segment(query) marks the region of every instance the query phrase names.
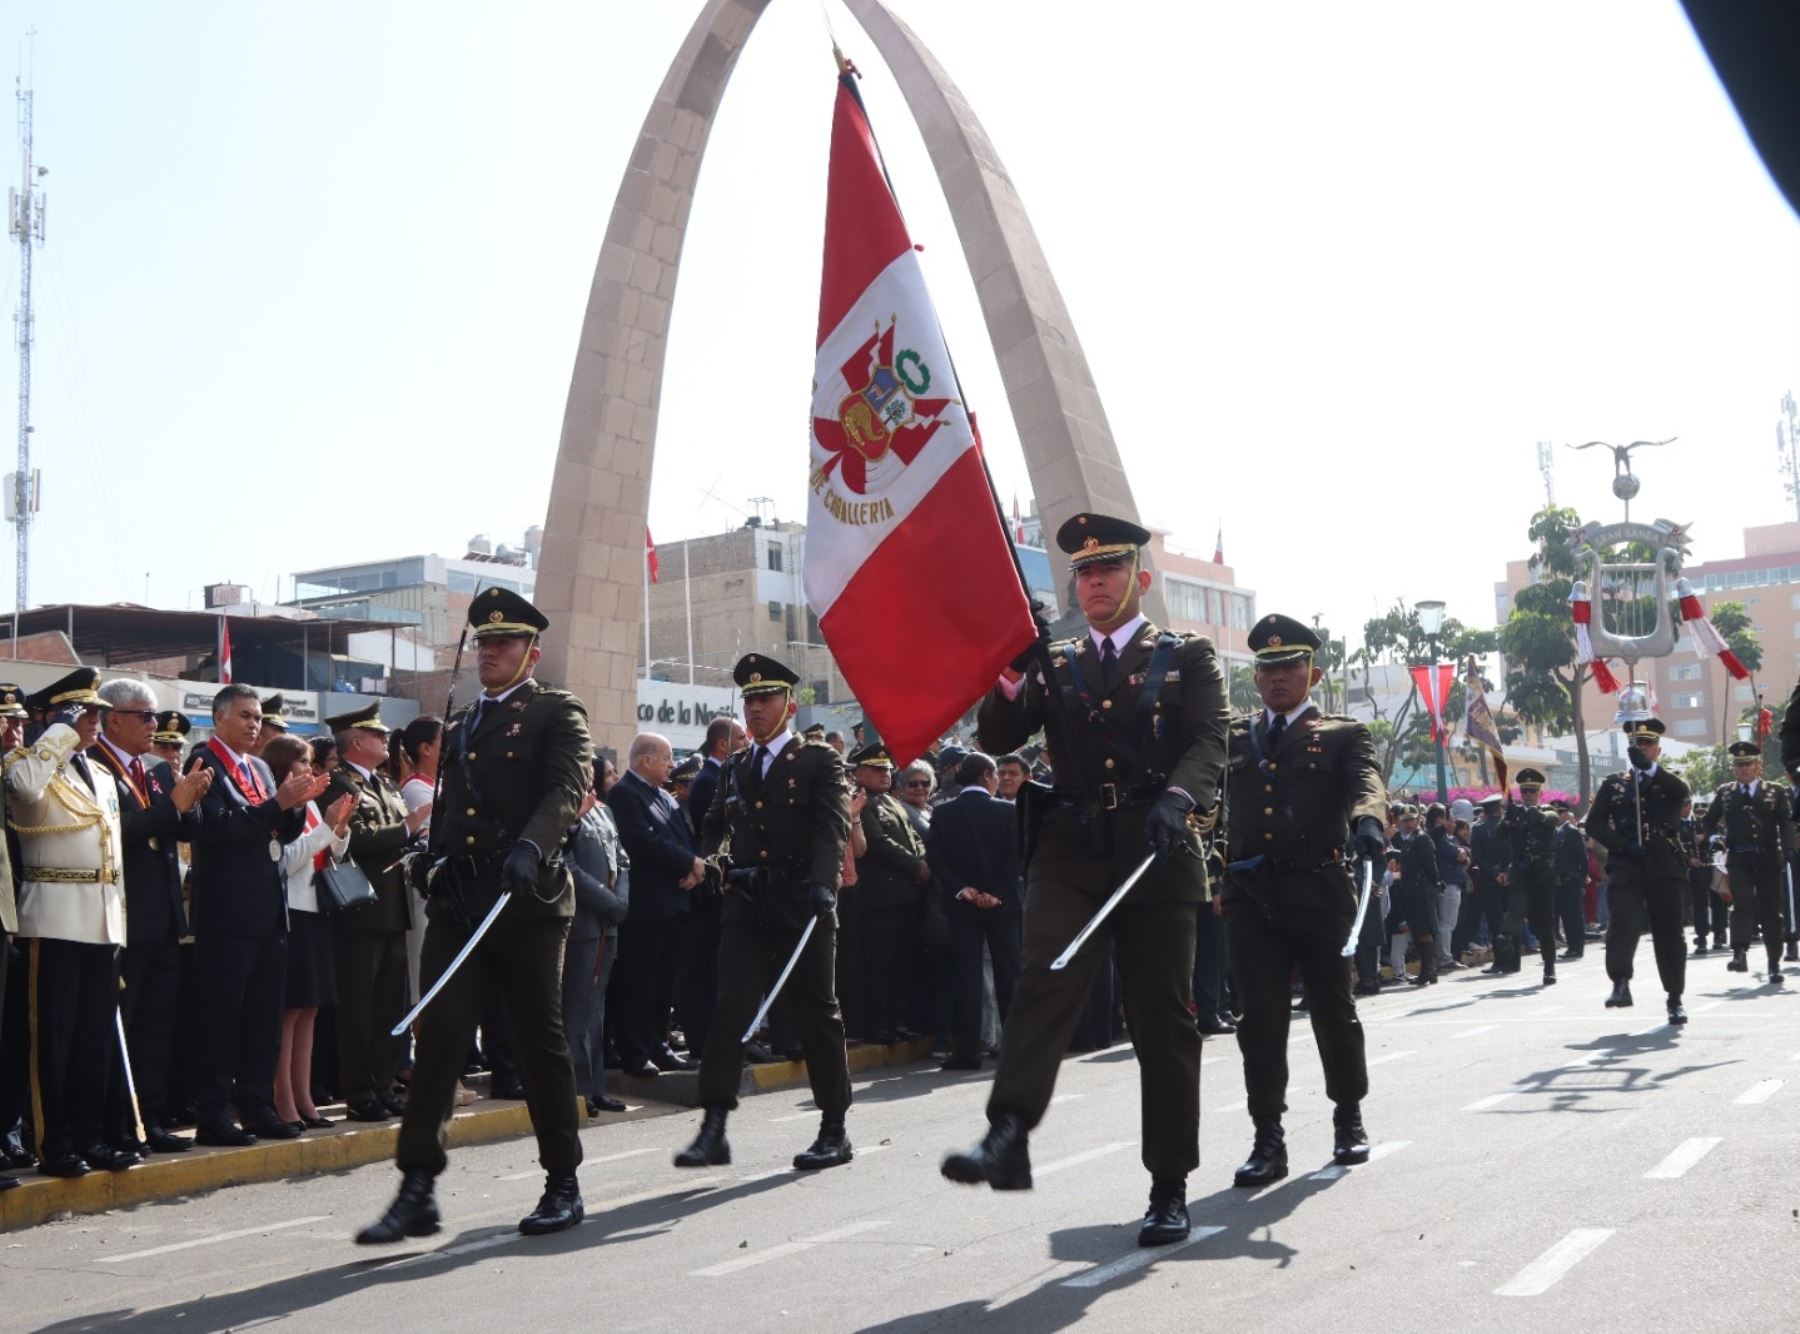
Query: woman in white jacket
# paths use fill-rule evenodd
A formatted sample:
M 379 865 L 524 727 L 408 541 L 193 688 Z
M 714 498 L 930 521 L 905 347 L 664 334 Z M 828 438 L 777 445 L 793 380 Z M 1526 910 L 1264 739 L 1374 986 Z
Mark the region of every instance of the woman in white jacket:
M 320 911 L 313 877 L 326 856 L 342 856 L 348 848 L 348 823 L 356 797 L 348 792 L 321 815 L 315 803 L 307 802 L 303 834 L 283 847 L 282 862 L 286 882 L 289 923 L 286 998 L 274 1092 L 276 1114 L 298 1130 L 323 1128 L 333 1123 L 321 1116 L 313 1100 L 311 1073 L 314 1025 L 319 1006 L 335 1002 L 332 934 Z M 311 776 L 311 749 L 306 741 L 285 734 L 269 741 L 262 756 L 276 777 L 277 786 L 291 775 Z

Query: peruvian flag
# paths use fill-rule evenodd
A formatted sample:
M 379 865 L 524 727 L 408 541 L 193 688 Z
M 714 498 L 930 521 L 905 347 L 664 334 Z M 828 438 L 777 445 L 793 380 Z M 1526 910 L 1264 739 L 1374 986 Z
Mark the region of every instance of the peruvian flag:
M 840 79 L 833 124 L 811 429 L 811 466 L 804 582 L 808 599 L 839 668 L 898 765 L 921 755 L 1033 640 L 1035 631 L 1005 530 L 915 252 L 888 180 L 863 106 L 847 69 Z
M 659 583 L 660 563 L 658 554 L 650 530 L 646 524 L 645 533 L 645 555 L 647 575 L 650 583 L 655 584 Z
M 1431 723 L 1431 737 L 1434 743 L 1442 739 L 1448 740 L 1447 730 L 1444 725 L 1444 714 L 1455 672 L 1453 663 L 1411 666 L 1410 670 L 1415 686 L 1426 706 L 1426 711 Z
M 219 619 L 218 660 L 220 684 L 232 684 L 232 654 L 227 618 L 221 614 Z
M 1018 499 L 1015 492 L 1012 503 L 1012 514 L 1013 536 L 1014 542 L 1022 546 L 1026 540 L 1025 528 L 1022 521 Z

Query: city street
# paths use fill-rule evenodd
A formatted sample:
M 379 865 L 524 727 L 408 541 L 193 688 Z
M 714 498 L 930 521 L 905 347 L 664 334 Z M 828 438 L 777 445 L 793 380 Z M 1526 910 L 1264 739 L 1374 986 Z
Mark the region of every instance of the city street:
M 1373 1092 L 1365 1108 L 1375 1160 L 1348 1171 L 1329 1167 L 1330 1120 L 1309 1029 L 1296 1028 L 1288 1129 L 1293 1175 L 1265 1192 L 1233 1191 L 1229 1178 L 1250 1145 L 1239 1059 L 1231 1038 L 1208 1040 L 1203 1074 L 1203 1164 L 1189 1185 L 1194 1231 L 1186 1245 L 1146 1252 L 1133 1244 L 1148 1182 L 1138 1160 L 1136 1067 L 1128 1046 L 1066 1061 L 1054 1106 L 1032 1142 L 1037 1189 L 1016 1195 L 952 1186 L 937 1174 L 941 1153 L 978 1137 L 989 1078 L 904 1066 L 859 1083 L 850 1125 L 859 1155 L 850 1167 L 804 1178 L 787 1168 L 816 1126 L 803 1090 L 750 1098 L 731 1122 L 732 1165 L 684 1174 L 668 1165 L 699 1119 L 686 1111 L 586 1131 L 585 1225 L 549 1239 L 525 1240 L 513 1228 L 541 1189 L 529 1140 L 460 1150 L 439 1186 L 446 1226 L 439 1236 L 373 1253 L 348 1238 L 383 1209 L 398 1178 L 384 1166 L 66 1221 L 0 1237 L 6 1328 L 387 1329 L 547 1328 L 796 1330 L 1053 1329 L 1075 1324 L 1109 1330 L 1627 1329 L 1762 1331 L 1793 1327 L 1800 1216 L 1800 988 L 1727 973 L 1723 954 L 1690 961 L 1687 1029 L 1666 1027 L 1647 940 L 1639 950 L 1636 1008 L 1612 1012 L 1598 946 L 1551 988 L 1539 987 L 1535 964 L 1511 979 L 1452 972 L 1435 989 L 1390 991 L 1364 1004 Z

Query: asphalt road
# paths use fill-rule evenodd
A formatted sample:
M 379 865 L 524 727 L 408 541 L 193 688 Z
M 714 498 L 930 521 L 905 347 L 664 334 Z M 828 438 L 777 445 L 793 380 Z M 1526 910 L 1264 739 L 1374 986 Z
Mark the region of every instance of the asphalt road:
M 375 1253 L 349 1244 L 350 1233 L 382 1211 L 398 1178 L 387 1167 L 240 1189 L 0 1236 L 0 1327 L 11 1329 L 441 1329 L 591 1326 L 615 1330 L 920 1330 L 940 1328 L 1154 1330 L 1229 1327 L 1257 1330 L 1792 1330 L 1800 1320 L 1800 979 L 1783 990 L 1725 971 L 1722 955 L 1690 962 L 1687 1029 L 1665 1027 L 1647 940 L 1640 951 L 1636 1009 L 1610 1012 L 1598 950 L 1545 990 L 1531 971 L 1503 981 L 1458 971 L 1430 990 L 1391 992 L 1364 1003 L 1373 1089 L 1365 1111 L 1376 1160 L 1351 1170 L 1329 1168 L 1331 1124 L 1309 1031 L 1296 1027 L 1288 1128 L 1293 1176 L 1259 1193 L 1228 1185 L 1250 1142 L 1239 1059 L 1232 1039 L 1208 1041 L 1203 1075 L 1203 1166 L 1189 1184 L 1194 1236 L 1183 1246 L 1143 1252 L 1133 1244 L 1149 1181 L 1139 1162 L 1136 1067 L 1128 1047 L 1065 1061 L 1053 1109 L 1032 1140 L 1037 1189 L 1018 1195 L 950 1185 L 936 1171 L 942 1152 L 978 1138 L 989 1078 L 903 1066 L 859 1083 L 850 1127 L 860 1155 L 851 1166 L 811 1177 L 787 1169 L 815 1128 L 803 1091 L 754 1097 L 732 1118 L 730 1167 L 679 1173 L 668 1162 L 699 1120 L 688 1111 L 585 1131 L 587 1223 L 555 1238 L 523 1239 L 514 1229 L 541 1189 L 529 1141 L 459 1150 L 438 1189 L 447 1222 L 441 1236 Z

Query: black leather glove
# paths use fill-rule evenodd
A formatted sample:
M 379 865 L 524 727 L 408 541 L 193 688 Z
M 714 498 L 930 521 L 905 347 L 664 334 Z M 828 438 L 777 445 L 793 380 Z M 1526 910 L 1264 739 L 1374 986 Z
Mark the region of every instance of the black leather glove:
M 535 846 L 527 842 L 518 842 L 509 852 L 502 866 L 499 883 L 501 891 L 519 894 L 535 892 L 541 863 L 541 855 Z
M 87 712 L 87 706 L 80 702 L 74 702 L 64 706 L 53 715 L 52 721 L 63 723 L 73 729 L 81 722 Z
M 1036 655 L 1039 646 L 1051 642 L 1050 624 L 1045 614 L 1046 606 L 1041 600 L 1033 599 L 1030 604 L 1030 612 L 1036 631 L 1036 635 L 1032 643 L 1009 663 L 1011 670 L 1023 673 L 1029 666 Z
M 1628 747 L 1627 752 L 1628 760 L 1632 767 L 1640 771 L 1646 771 L 1651 768 L 1652 762 L 1646 753 L 1637 746 L 1633 745 Z
M 828 886 L 813 882 L 808 889 L 808 903 L 815 915 L 821 917 L 835 909 L 836 895 Z
M 1188 837 L 1187 817 L 1188 807 L 1181 796 L 1166 791 L 1146 815 L 1145 828 L 1148 845 L 1157 856 L 1161 857 L 1186 845 Z
M 433 860 L 427 852 L 421 851 L 407 855 L 405 871 L 408 884 L 423 897 L 429 897 L 430 874 L 433 866 Z
M 1370 816 L 1362 816 L 1357 822 L 1354 833 L 1354 845 L 1357 855 L 1372 862 L 1380 862 L 1385 854 L 1387 845 L 1384 827 L 1380 821 Z
M 1611 855 L 1632 864 L 1642 864 L 1647 858 L 1647 849 L 1640 843 L 1634 841 L 1621 844 Z

